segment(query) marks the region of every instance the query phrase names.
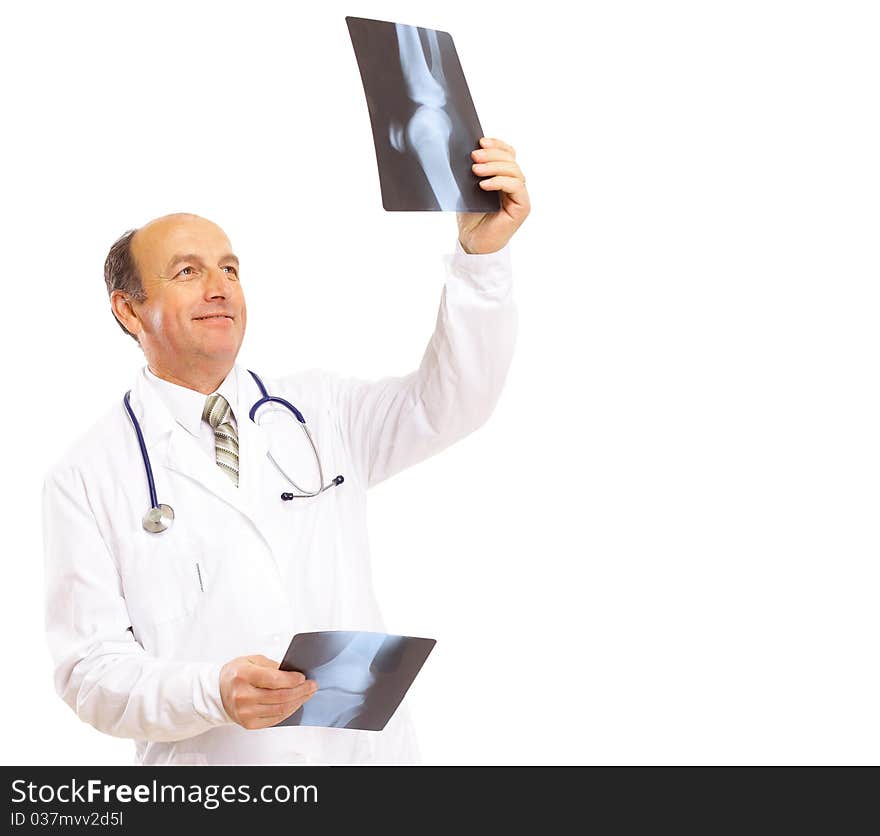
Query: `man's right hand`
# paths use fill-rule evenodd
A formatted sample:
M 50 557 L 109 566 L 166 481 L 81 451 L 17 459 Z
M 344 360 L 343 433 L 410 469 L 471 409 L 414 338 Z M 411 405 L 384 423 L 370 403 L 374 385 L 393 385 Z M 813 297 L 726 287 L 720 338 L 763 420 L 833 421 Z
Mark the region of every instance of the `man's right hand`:
M 279 670 L 279 663 L 259 654 L 236 658 L 225 664 L 220 672 L 220 690 L 224 708 L 232 720 L 246 729 L 258 729 L 275 725 L 295 712 L 316 692 L 318 685 L 314 680 L 307 680 L 301 672 Z

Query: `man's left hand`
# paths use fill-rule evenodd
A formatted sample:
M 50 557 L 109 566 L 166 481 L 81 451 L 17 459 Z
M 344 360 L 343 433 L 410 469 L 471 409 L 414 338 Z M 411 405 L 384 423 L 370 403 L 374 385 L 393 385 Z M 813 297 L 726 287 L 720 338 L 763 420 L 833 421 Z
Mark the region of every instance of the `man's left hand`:
M 525 177 L 516 161 L 514 148 L 499 139 L 482 137 L 480 141 L 481 148 L 472 152 L 473 163 L 472 170 L 475 175 L 488 178 L 480 182 L 479 186 L 485 191 L 501 191 L 501 208 L 499 212 L 483 213 L 457 213 L 459 240 L 463 249 L 469 254 L 483 254 L 501 250 L 530 213 L 530 201 L 525 185 Z

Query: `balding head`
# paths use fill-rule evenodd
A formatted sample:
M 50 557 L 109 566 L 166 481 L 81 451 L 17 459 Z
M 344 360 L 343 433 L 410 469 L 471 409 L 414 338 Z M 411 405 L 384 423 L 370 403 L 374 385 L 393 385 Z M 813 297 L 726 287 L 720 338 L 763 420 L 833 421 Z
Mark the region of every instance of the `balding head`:
M 114 242 L 109 251 L 104 264 L 104 277 L 108 295 L 112 295 L 114 290 L 122 291 L 135 301 L 143 301 L 145 294 L 135 251 L 135 240 L 140 232 L 145 229 L 148 241 L 177 220 L 194 219 L 213 223 L 193 213 L 179 212 L 165 215 L 150 221 L 139 228 L 128 230 Z M 117 323 L 123 331 L 137 341 L 137 337 L 126 329 L 122 322 L 114 316 Z M 140 235 L 141 243 L 145 235 Z
M 231 367 L 243 339 L 246 322 L 246 306 L 239 281 L 238 260 L 224 231 L 216 224 L 196 214 L 180 212 L 162 216 L 124 234 L 112 247 L 105 263 L 105 278 L 114 314 L 122 328 L 139 342 L 153 370 L 198 367 Z
M 210 227 L 225 238 L 225 234 L 221 228 L 213 222 L 194 213 L 180 212 L 167 214 L 151 220 L 135 231 L 132 241 L 133 251 L 142 250 L 148 250 L 163 240 L 178 227 L 185 228 L 189 225 L 201 225 Z

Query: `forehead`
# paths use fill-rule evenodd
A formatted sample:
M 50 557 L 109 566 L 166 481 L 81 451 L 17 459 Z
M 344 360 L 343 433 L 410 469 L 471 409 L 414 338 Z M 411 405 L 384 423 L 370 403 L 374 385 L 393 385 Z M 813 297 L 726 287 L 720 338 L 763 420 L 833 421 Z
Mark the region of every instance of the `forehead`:
M 232 251 L 229 239 L 221 228 L 212 222 L 197 216 L 172 216 L 152 221 L 139 229 L 132 239 L 132 251 L 137 262 L 149 272 L 160 271 L 166 267 L 171 259 L 178 253 L 192 253 L 200 255 L 207 259 L 215 258 Z

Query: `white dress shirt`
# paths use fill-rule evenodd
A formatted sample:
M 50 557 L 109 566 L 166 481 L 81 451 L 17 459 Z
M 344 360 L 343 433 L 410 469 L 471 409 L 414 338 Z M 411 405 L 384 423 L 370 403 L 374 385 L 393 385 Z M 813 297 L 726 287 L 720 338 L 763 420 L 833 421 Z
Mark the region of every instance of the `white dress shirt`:
M 154 388 L 176 421 L 197 440 L 199 444 L 213 460 L 215 455 L 215 437 L 213 428 L 202 417 L 206 400 L 209 396 L 159 377 L 146 365 L 143 370 L 145 377 Z M 237 428 L 236 417 L 238 413 L 237 394 L 237 369 L 234 365 L 222 383 L 215 391 L 222 395 L 229 404 L 231 409 L 230 416 L 227 420 Z

